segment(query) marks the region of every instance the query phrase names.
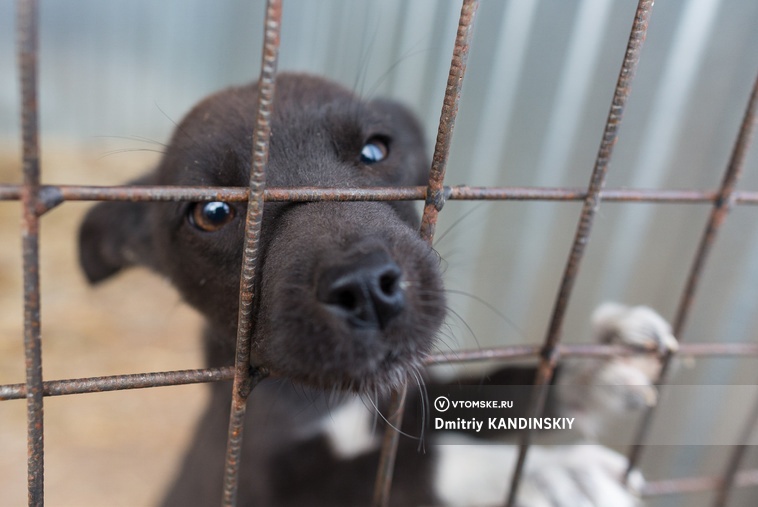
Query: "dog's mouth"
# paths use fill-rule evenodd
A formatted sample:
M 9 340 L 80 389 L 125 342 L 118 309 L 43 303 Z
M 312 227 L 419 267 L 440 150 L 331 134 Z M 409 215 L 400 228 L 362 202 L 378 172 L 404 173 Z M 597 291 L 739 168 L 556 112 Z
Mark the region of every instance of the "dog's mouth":
M 415 237 L 415 243 L 399 251 L 391 251 L 383 244 L 372 242 L 350 250 L 321 257 L 317 263 L 309 267 L 287 265 L 288 277 L 264 284 L 263 300 L 267 302 L 262 309 L 259 321 L 264 342 L 257 344 L 261 362 L 275 375 L 289 378 L 297 382 L 324 389 L 334 388 L 369 393 L 386 392 L 416 375 L 433 346 L 445 313 L 445 302 L 436 258 L 429 254 L 429 248 Z
M 287 378 L 297 383 L 324 390 L 338 390 L 373 395 L 384 395 L 418 375 L 428 350 L 420 350 L 401 355 L 395 351 L 388 350 L 383 353 L 370 354 L 329 354 L 315 355 L 307 354 L 310 360 L 304 360 L 306 356 L 296 353 L 290 354 L 283 362 L 281 357 L 268 361 L 273 375 Z
M 327 389 L 334 388 L 359 392 L 385 391 L 400 385 L 422 366 L 423 360 L 433 346 L 438 326 L 436 313 L 423 312 L 404 306 L 392 317 L 382 316 L 383 309 L 358 310 L 360 305 L 352 302 L 346 307 L 341 304 L 335 309 L 331 303 L 324 303 L 315 299 L 292 307 L 278 319 L 280 326 L 276 332 L 267 334 L 272 341 L 264 345 L 266 362 L 272 372 L 311 386 Z M 415 296 L 404 291 L 402 297 L 413 301 Z

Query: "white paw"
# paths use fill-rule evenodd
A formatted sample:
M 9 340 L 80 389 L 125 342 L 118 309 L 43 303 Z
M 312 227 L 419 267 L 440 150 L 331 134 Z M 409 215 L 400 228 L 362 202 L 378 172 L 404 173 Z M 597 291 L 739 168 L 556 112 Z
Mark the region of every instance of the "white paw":
M 616 356 L 601 360 L 593 359 L 581 359 L 568 362 L 559 381 L 560 398 L 566 413 L 577 418 L 576 425 L 585 436 L 592 438 L 597 437 L 607 418 L 657 403 L 658 393 L 654 384 L 660 372 L 660 360 L 658 355 L 644 354 L 645 355 Z M 604 303 L 592 315 L 593 333 L 596 341 L 603 343 L 626 345 L 645 351 L 654 351 L 660 354 L 676 351 L 678 344 L 668 323 L 652 309 L 643 306 L 629 307 L 613 303 Z
M 623 456 L 600 445 L 588 444 L 551 447 L 532 446 L 529 451 L 518 493 L 517 502 L 518 507 L 635 507 L 641 505 L 636 493 L 640 490 L 645 480 L 638 471 L 631 474 L 628 488 L 621 483 L 627 462 Z M 439 445 L 435 475 L 435 489 L 441 502 L 448 506 L 499 506 L 504 504 L 518 453 L 518 447 L 514 445 L 477 444 L 472 446 L 470 437 L 448 434 L 444 439 L 448 445 Z
M 459 507 L 468 506 L 497 506 L 504 505 L 509 483 L 518 454 L 518 447 L 514 445 L 486 444 L 467 436 L 453 433 L 442 433 L 438 435 L 436 450 L 434 481 L 434 490 L 442 505 Z
M 631 473 L 628 487 L 623 484 L 622 480 L 627 464 L 626 458 L 612 450 L 599 445 L 588 444 L 545 448 L 535 447 L 528 456 L 524 479 L 518 498 L 519 507 L 547 506 L 552 507 L 632 507 L 642 505 L 637 494 L 645 481 L 639 472 Z
M 678 343 L 667 321 L 649 307 L 643 306 L 629 307 L 615 303 L 604 303 L 595 310 L 592 317 L 592 323 L 595 340 L 603 343 L 629 345 L 646 351 L 656 351 L 661 354 L 676 351 L 678 347 Z

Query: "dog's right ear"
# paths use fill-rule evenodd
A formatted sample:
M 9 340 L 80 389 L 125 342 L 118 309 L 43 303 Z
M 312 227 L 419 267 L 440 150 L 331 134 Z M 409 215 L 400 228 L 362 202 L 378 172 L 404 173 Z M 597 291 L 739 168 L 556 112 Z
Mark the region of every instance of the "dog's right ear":
M 151 232 L 148 222 L 148 212 L 152 203 L 140 202 L 102 202 L 90 209 L 81 225 L 79 232 L 79 256 L 80 264 L 89 282 L 94 284 L 107 278 L 124 268 L 138 264 L 144 264 L 151 249 Z M 149 184 L 150 176 L 133 182 L 133 184 Z

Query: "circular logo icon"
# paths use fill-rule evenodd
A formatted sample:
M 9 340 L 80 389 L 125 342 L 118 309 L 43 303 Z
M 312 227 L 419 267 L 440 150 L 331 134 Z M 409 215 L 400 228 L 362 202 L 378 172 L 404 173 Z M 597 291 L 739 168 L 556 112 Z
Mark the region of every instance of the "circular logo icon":
M 450 402 L 448 398 L 444 396 L 440 396 L 434 400 L 434 405 L 438 412 L 444 412 L 448 410 L 450 406 Z

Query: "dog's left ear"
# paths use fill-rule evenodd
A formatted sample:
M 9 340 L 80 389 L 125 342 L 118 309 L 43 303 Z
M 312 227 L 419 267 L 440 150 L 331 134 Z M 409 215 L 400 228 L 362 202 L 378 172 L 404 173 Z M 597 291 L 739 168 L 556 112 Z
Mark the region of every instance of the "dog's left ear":
M 89 210 L 79 230 L 79 256 L 80 264 L 89 282 L 94 284 L 106 279 L 124 268 L 138 264 L 145 264 L 149 256 L 152 242 L 150 228 L 148 223 L 148 213 L 151 203 L 139 202 L 103 202 Z M 150 184 L 149 176 L 133 182 L 133 184 Z
M 415 115 L 405 106 L 401 103 L 385 99 L 377 99 L 370 102 L 371 106 L 377 111 L 389 117 L 389 122 L 396 130 L 393 140 L 394 143 L 401 143 L 403 145 L 402 153 L 413 154 L 412 160 L 408 160 L 406 168 L 413 172 L 411 185 L 426 185 L 428 181 L 430 165 L 426 152 L 426 144 L 422 127 Z

